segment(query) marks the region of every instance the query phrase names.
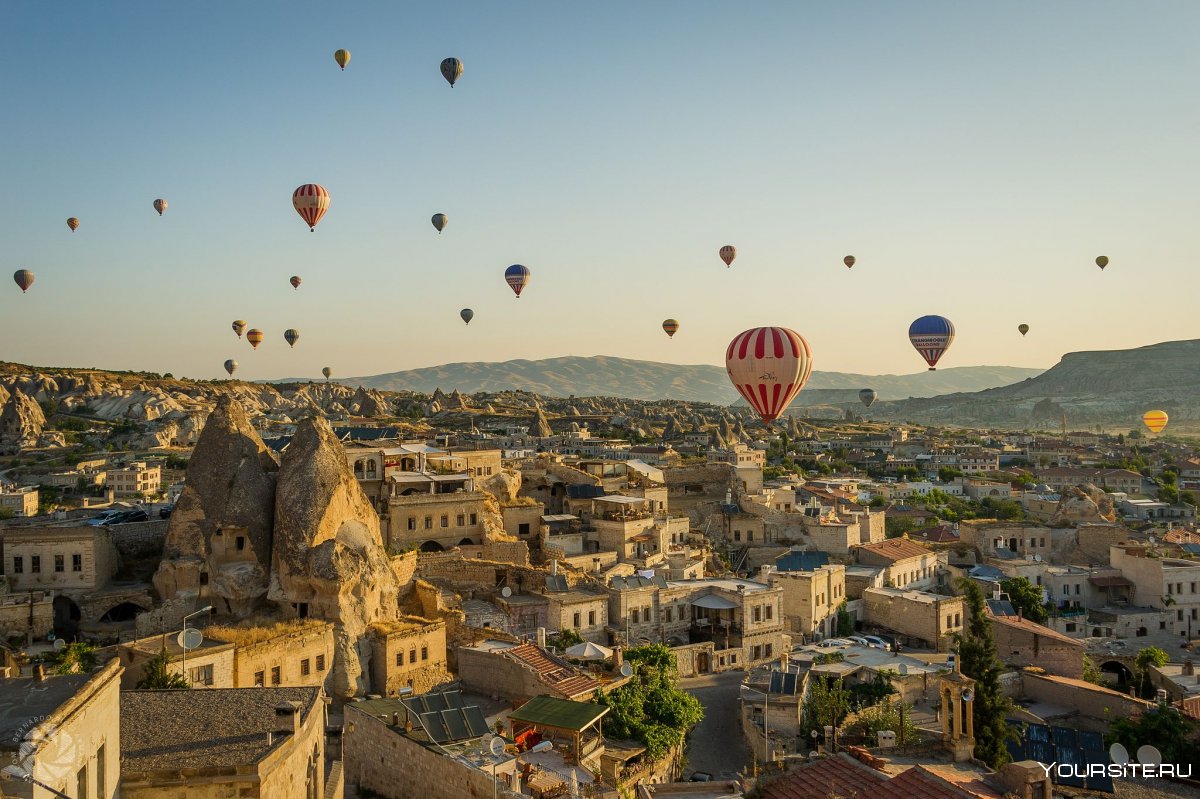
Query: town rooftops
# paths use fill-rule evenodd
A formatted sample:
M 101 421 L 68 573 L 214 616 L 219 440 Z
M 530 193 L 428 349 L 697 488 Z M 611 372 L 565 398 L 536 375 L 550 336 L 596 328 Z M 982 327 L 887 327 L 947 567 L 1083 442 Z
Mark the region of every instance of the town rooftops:
M 667 584 L 672 588 L 692 587 L 697 588 L 709 587 L 734 592 L 754 593 L 773 589 L 767 584 L 750 580 L 737 578 L 729 578 L 713 577 L 682 581 L 671 581 Z
M 864 594 L 868 592 L 875 594 L 884 595 L 895 598 L 900 598 L 925 604 L 933 604 L 939 601 L 961 601 L 962 597 L 952 597 L 920 591 L 894 588 L 876 588 L 872 587 L 864 589 Z
M 825 552 L 812 552 L 792 551 L 775 558 L 775 568 L 779 571 L 811 571 L 829 564 L 829 555 Z
M 863 545 L 858 548 L 859 553 L 868 553 L 894 563 L 906 559 L 933 554 L 929 548 L 917 542 L 904 538 L 894 538 L 878 542 Z
M 1082 648 L 1083 644 L 1080 640 L 1063 634 L 1018 615 L 998 616 L 992 615 L 991 619 L 993 623 L 997 623 L 1009 627 L 1014 628 L 1063 643 Z
M 847 799 L 957 799 L 974 799 L 980 796 L 999 797 L 997 792 L 989 790 L 984 794 L 961 787 L 919 765 L 908 768 L 896 776 L 891 777 L 844 753 L 800 766 L 777 780 L 767 784 L 763 799 L 826 799 L 831 795 Z
M 122 770 L 128 772 L 171 771 L 191 769 L 233 768 L 257 764 L 276 744 L 268 742 L 268 733 L 276 732 L 279 725 L 276 708 L 283 703 L 297 702 L 303 723 L 312 712 L 322 713 L 320 688 L 256 688 L 188 690 L 149 690 L 120 692 L 120 733 Z
M 556 698 L 547 696 L 535 697 L 518 709 L 509 713 L 508 720 L 523 722 L 529 724 L 579 732 L 589 727 L 608 713 L 610 709 L 605 706 Z
M 49 717 L 86 685 L 93 675 L 87 674 L 49 675 L 41 681 L 28 677 L 0 680 L 0 749 L 15 750 L 24 736 L 43 720 Z

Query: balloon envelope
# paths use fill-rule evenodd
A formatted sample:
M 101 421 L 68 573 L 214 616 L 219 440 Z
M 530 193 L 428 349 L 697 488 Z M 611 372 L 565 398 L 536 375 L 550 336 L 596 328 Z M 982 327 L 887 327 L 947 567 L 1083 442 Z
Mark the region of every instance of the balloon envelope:
M 345 49 L 338 49 L 334 54 L 335 61 L 336 61 L 343 71 L 352 58 L 349 51 Z
M 27 269 L 20 269 L 15 272 L 13 278 L 16 283 L 21 289 L 24 294 L 32 285 L 35 281 L 35 276 L 33 272 Z
M 1018 329 L 1022 336 L 1026 335 L 1030 329 L 1028 324 L 1021 323 L 1018 327 Z
M 719 249 L 719 255 L 722 261 L 729 267 L 736 257 L 737 253 L 736 247 L 732 245 L 725 245 Z
M 860 389 L 859 396 L 860 402 L 866 407 L 870 407 L 877 398 L 877 392 L 874 390 L 869 388 Z
M 168 204 L 166 200 L 161 198 L 153 201 L 153 207 L 161 217 L 167 208 Z
M 256 350 L 259 344 L 263 341 L 264 335 L 259 329 L 251 329 L 246 334 L 247 341 L 251 344 L 252 348 Z
M 238 367 L 238 361 L 231 359 L 229 359 L 224 362 L 224 367 L 228 374 L 232 376 Z
M 301 285 L 302 281 L 301 277 L 297 276 L 292 276 L 289 281 L 295 290 Z
M 519 264 L 515 264 L 508 267 L 505 272 L 505 280 L 515 294 L 518 299 L 524 288 L 528 283 L 530 278 L 530 270 L 524 266 Z
M 926 361 L 931 371 L 935 369 L 939 360 L 952 343 L 955 333 L 953 324 L 945 317 L 934 315 L 927 315 L 916 320 L 910 325 L 909 332 L 910 342 Z
M 1156 434 L 1161 432 L 1168 425 L 1168 414 L 1160 410 L 1153 410 L 1145 412 L 1142 419 L 1146 427 L 1152 432 Z
M 1101 255 L 1103 256 L 1098 256 L 1095 260 L 1095 262 L 1102 270 L 1108 265 L 1109 261 L 1109 257 Z
M 844 264 L 849 268 L 854 266 L 856 262 L 855 256 L 851 255 L 846 255 L 843 260 Z
M 235 320 L 231 326 L 236 335 L 237 335 L 240 339 L 248 324 L 243 320 Z
M 678 320 L 674 319 L 667 319 L 662 322 L 662 327 L 669 337 L 672 337 L 676 333 L 680 326 Z
M 328 210 L 330 205 L 330 194 L 324 187 L 317 184 L 304 184 L 296 189 L 293 194 L 293 205 L 296 211 L 309 226 L 311 231 L 315 231 L 315 227 Z
M 464 322 L 468 325 L 473 318 L 474 314 L 473 309 L 465 308 L 460 311 L 460 316 Z
M 432 216 L 432 223 L 439 233 L 445 228 L 448 222 L 448 218 L 446 214 L 442 213 L 438 213 Z
M 332 369 L 327 366 L 322 368 L 322 372 L 323 376 L 327 379 L 331 378 L 332 373 Z
M 300 336 L 299 331 L 295 329 L 287 329 L 284 334 L 284 337 L 290 347 L 294 347 L 294 345 Z
M 67 219 L 67 224 L 73 233 L 78 228 L 80 223 L 78 218 L 72 217 Z
M 765 422 L 769 423 L 780 416 L 807 382 L 812 370 L 812 355 L 808 344 L 803 337 L 791 330 L 780 327 L 759 327 L 742 332 L 728 345 L 726 360 L 727 372 L 733 385 Z
M 443 77 L 449 82 L 452 88 L 463 73 L 463 64 L 458 58 L 450 57 L 443 60 L 440 65 L 440 70 Z

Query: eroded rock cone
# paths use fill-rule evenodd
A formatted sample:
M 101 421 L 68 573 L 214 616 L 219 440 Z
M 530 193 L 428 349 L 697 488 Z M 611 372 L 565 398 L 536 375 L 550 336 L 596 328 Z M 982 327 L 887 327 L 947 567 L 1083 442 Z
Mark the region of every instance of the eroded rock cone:
M 187 468 L 186 484 L 169 520 L 162 561 L 154 578 L 155 587 L 165 600 L 190 592 L 211 601 L 219 612 L 248 615 L 267 593 L 274 518 L 277 461 L 252 426 L 242 405 L 229 396 L 222 396 L 205 423 Z
M 335 623 L 335 653 L 327 689 L 331 695 L 343 699 L 368 692 L 371 645 L 366 633 L 371 623 L 393 619 L 398 615 L 398 585 L 382 540 L 378 516 L 359 486 L 345 458 L 344 449 L 326 420 L 312 417 L 301 422 L 282 460 L 277 487 L 273 556 L 269 599 L 279 604 L 285 612 L 300 613 Z

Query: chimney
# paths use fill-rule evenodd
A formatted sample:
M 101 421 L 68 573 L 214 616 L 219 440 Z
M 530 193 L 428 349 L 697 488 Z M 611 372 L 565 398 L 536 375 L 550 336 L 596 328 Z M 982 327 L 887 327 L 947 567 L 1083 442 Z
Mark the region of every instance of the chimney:
M 614 672 L 619 672 L 620 669 L 623 662 L 623 652 L 621 646 L 618 645 L 613 647 L 613 655 L 612 659 Z
M 33 675 L 36 681 L 40 682 L 44 681 L 46 676 L 44 666 L 42 661 L 40 658 L 35 662 Z
M 288 735 L 296 736 L 300 733 L 301 717 L 301 706 L 299 702 L 293 701 L 286 701 L 275 706 L 275 735 L 279 736 Z
M 545 627 L 538 627 L 536 634 L 536 642 L 538 647 L 543 649 L 546 647 L 547 637 L 547 632 Z
M 551 561 L 551 576 L 557 576 L 558 572 L 558 561 L 555 559 Z
M 399 717 L 399 712 L 393 712 L 391 725 L 395 727 L 400 726 Z
M 1018 618 L 1019 620 L 1023 620 L 1023 609 L 1021 608 L 1017 608 L 1017 612 Z
M 1186 676 L 1194 676 L 1195 672 L 1193 660 L 1190 658 L 1186 658 L 1183 664 L 1182 674 Z

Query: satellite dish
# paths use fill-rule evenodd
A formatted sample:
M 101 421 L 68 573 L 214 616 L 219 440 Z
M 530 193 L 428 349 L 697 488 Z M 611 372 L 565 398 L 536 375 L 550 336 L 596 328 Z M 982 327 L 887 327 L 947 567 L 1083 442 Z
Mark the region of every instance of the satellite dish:
M 489 750 L 493 756 L 502 756 L 505 752 L 505 743 L 503 739 L 497 736 L 493 736 L 489 745 Z
M 53 641 L 52 645 L 54 650 L 61 651 L 65 649 L 67 645 L 65 639 L 58 638 Z
M 898 671 L 899 669 L 899 674 L 903 676 L 908 674 L 908 664 L 899 664 Z
M 973 691 L 970 689 L 965 689 L 962 693 L 962 699 L 967 702 L 972 701 L 973 697 Z
M 627 662 L 623 662 L 620 668 L 620 674 L 624 677 L 628 677 L 632 676 L 633 672 L 633 667 Z
M 1127 749 L 1121 743 L 1115 743 L 1110 746 L 1109 752 L 1109 756 L 1113 763 L 1120 765 L 1124 765 L 1128 764 L 1130 760 L 1130 756 Z
M 1039 563 L 1042 562 L 1043 558 L 1041 554 L 1037 554 L 1035 553 L 1034 557 L 1034 561 Z
M 1159 765 L 1163 762 L 1161 753 L 1156 747 L 1149 745 L 1143 745 L 1137 749 L 1137 758 L 1139 763 L 1143 765 Z
M 186 650 L 190 650 L 198 648 L 204 640 L 203 634 L 198 629 L 192 628 L 186 628 L 177 635 L 177 642 L 182 649 Z
M 505 598 L 509 598 L 512 594 L 512 589 L 507 586 L 502 588 L 501 595 Z

